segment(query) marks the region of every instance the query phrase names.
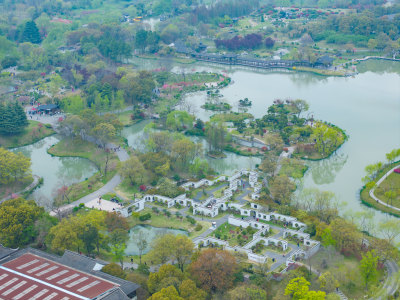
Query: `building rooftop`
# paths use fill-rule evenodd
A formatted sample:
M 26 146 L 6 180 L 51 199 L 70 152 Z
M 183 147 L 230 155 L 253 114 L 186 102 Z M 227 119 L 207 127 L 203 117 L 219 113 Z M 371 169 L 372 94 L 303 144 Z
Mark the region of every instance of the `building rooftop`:
M 54 104 L 48 104 L 44 105 L 41 105 L 36 108 L 38 111 L 43 110 L 48 110 L 57 109 L 59 108 L 58 105 Z
M 71 300 L 80 299 L 102 299 L 106 300 L 121 299 L 130 299 L 136 296 L 136 291 L 139 286 L 136 284 L 105 273 L 101 272 L 102 267 L 108 263 L 90 258 L 71 251 L 66 251 L 62 257 L 50 254 L 31 248 L 26 249 L 15 250 L 0 259 L 0 290 L 2 296 L 7 296 L 6 299 L 44 299 L 48 300 L 53 299 Z

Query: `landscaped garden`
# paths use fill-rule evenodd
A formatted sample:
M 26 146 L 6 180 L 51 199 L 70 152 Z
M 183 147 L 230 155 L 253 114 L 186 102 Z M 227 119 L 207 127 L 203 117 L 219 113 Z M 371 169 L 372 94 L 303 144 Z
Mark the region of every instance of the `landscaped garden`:
M 224 240 L 228 242 L 230 246 L 235 246 L 237 245 L 242 246 L 249 242 L 253 239 L 253 236 L 258 230 L 250 227 L 244 228 L 232 225 L 226 222 L 217 228 L 211 235 L 219 239 Z
M 181 229 L 186 230 L 189 234 L 189 238 L 194 238 L 198 236 L 205 231 L 211 227 L 210 222 L 204 221 L 196 221 L 192 216 L 185 217 L 175 211 L 173 214 L 170 210 L 162 209 L 154 210 L 151 208 L 147 207 L 139 213 L 133 213 L 129 219 L 129 223 L 130 227 L 140 224 L 145 224 L 150 225 L 155 227 L 177 229 Z

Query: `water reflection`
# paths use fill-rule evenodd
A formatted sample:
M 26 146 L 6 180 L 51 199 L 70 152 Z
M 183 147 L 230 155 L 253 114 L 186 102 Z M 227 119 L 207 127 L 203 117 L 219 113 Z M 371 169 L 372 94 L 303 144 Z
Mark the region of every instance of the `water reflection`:
M 147 242 L 147 246 L 145 250 L 144 250 L 142 254 L 148 253 L 151 249 L 151 244 L 153 240 L 160 236 L 167 234 L 172 234 L 176 235 L 181 234 L 188 235 L 187 231 L 182 230 L 165 228 L 161 228 L 155 227 L 148 225 L 136 225 L 131 229 L 130 234 L 130 238 L 127 244 L 127 247 L 125 251 L 126 255 L 139 255 L 139 250 L 137 246 L 140 232 Z
M 327 159 L 322 160 L 318 161 L 310 161 L 306 163 L 309 165 L 312 178 L 314 182 L 318 185 L 333 183 L 335 180 L 337 173 L 339 173 L 347 161 L 348 155 L 343 153 L 339 154 L 335 152 L 332 156 Z
M 60 139 L 56 136 L 50 136 L 31 145 L 13 149 L 13 151 L 22 153 L 31 159 L 32 165 L 31 164 L 32 173 L 41 177 L 44 179 L 44 183 L 31 194 L 31 198 L 41 202 L 50 202 L 54 194 L 54 191 L 62 185 L 70 185 L 70 184 L 82 181 L 91 176 L 98 170 L 93 163 L 86 159 L 75 157 L 53 157 L 47 153 L 48 148 L 57 143 Z

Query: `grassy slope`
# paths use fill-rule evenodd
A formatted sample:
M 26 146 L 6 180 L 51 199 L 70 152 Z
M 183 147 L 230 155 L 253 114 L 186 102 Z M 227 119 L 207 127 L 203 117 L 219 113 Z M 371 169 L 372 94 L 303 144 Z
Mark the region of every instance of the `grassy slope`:
M 0 145 L 5 148 L 14 148 L 34 143 L 46 137 L 55 133 L 53 129 L 43 126 L 39 131 L 39 122 L 35 121 L 29 120 L 29 124 L 21 134 L 8 136 L 0 135 Z

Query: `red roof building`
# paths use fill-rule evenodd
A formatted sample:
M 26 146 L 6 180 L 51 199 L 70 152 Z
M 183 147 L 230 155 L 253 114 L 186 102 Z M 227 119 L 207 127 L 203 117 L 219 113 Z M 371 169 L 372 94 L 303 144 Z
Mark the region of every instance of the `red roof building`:
M 136 290 L 139 286 L 135 283 L 129 282 L 102 272 L 101 269 L 106 263 L 99 261 L 90 258 L 67 250 L 62 257 L 53 255 L 34 249 L 29 248 L 10 252 L 6 257 L 0 258 L 0 299 L 31 300 L 65 300 L 96 299 L 112 300 L 117 299 L 136 299 Z

